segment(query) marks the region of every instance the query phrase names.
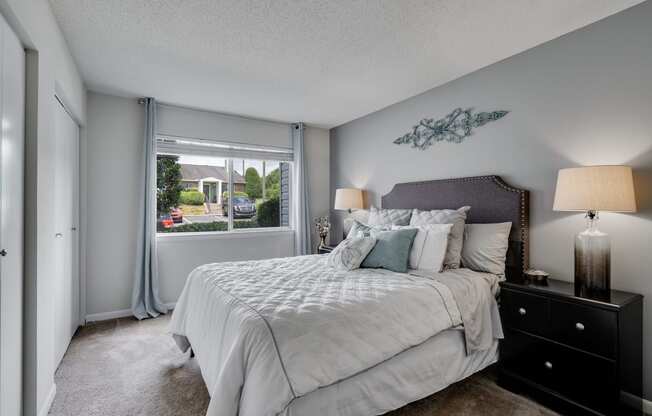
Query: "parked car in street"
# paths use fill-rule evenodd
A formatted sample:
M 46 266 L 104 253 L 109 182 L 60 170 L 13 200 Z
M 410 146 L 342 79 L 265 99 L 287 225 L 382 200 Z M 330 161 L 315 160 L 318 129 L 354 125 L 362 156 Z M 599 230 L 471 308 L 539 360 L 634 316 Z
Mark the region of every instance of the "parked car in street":
M 161 215 L 160 215 L 157 221 L 157 230 L 161 231 L 163 230 L 172 228 L 174 226 L 174 222 L 172 216 L 169 214 L 163 214 Z
M 256 214 L 256 208 L 255 203 L 246 197 L 237 196 L 233 198 L 233 218 L 253 218 Z M 222 205 L 223 211 L 225 216 L 229 216 L 229 200 L 224 197 Z

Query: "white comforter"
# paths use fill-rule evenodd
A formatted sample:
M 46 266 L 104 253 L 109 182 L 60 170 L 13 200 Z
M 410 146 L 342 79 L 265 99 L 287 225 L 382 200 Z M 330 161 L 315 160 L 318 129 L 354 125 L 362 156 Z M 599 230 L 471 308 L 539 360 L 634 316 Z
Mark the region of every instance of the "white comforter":
M 483 349 L 500 331 L 483 324 L 496 308 L 490 285 L 482 279 L 461 275 L 464 284 L 449 284 L 435 276 L 418 276 L 373 269 L 360 269 L 349 272 L 338 271 L 326 266 L 326 256 L 303 256 L 298 257 L 256 261 L 209 264 L 198 267 L 191 273 L 172 317 L 171 330 L 182 348 L 191 345 L 199 361 L 211 398 L 207 416 L 260 416 L 281 414 L 294 399 L 362 372 L 412 347 L 420 344 L 442 331 L 465 323 L 467 350 Z

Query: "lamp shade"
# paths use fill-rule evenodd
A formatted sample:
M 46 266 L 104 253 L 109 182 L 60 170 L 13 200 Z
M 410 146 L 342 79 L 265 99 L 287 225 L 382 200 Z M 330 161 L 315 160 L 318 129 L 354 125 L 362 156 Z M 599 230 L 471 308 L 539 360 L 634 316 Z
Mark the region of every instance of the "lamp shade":
M 589 166 L 585 167 L 559 169 L 553 209 L 557 211 L 590 211 L 635 212 L 636 206 L 632 171 L 630 166 Z
M 362 190 L 353 188 L 341 188 L 336 190 L 335 198 L 334 209 L 339 210 L 363 209 L 363 201 Z

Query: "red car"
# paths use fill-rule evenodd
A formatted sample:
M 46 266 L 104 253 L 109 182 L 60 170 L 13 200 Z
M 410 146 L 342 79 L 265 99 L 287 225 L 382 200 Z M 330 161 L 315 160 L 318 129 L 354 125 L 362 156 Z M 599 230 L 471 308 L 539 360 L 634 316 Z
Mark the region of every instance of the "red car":
M 172 218 L 170 214 L 162 214 L 158 219 L 157 227 L 158 231 L 161 231 L 165 229 L 169 229 L 173 227 L 174 223 Z

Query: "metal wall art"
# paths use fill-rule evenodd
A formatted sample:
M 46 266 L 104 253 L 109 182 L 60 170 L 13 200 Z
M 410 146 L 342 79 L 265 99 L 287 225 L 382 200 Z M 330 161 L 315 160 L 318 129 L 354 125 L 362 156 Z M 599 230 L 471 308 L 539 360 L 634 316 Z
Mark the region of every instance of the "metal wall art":
M 425 150 L 436 142 L 444 141 L 457 143 L 461 143 L 464 139 L 472 134 L 472 129 L 478 127 L 482 126 L 489 122 L 497 120 L 505 116 L 509 112 L 505 110 L 489 112 L 481 112 L 473 114 L 473 109 L 471 108 L 464 110 L 457 108 L 444 118 L 437 120 L 430 118 L 422 119 L 418 124 L 413 127 L 411 132 L 395 140 L 394 143 L 398 145 L 407 144 L 411 144 L 413 148 Z

